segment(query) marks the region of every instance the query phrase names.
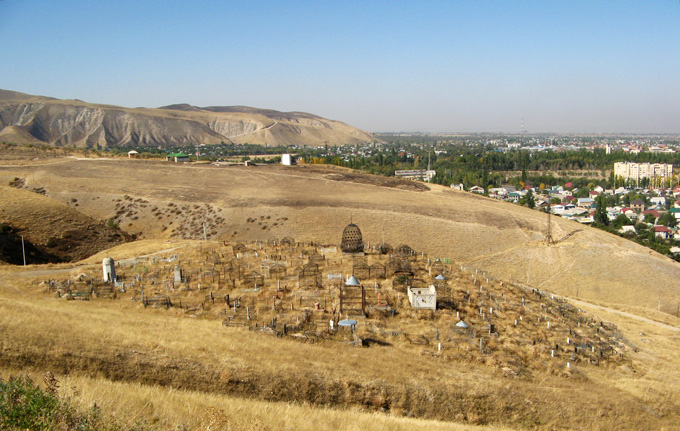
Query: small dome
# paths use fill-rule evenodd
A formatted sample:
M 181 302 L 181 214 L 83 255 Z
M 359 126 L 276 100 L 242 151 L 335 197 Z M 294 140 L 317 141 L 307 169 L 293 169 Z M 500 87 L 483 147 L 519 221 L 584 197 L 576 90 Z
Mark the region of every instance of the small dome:
M 346 281 L 345 285 L 348 286 L 360 286 L 360 284 L 356 277 L 353 275 Z
M 357 225 L 351 223 L 345 227 L 342 235 L 341 250 L 347 253 L 355 253 L 363 251 L 363 240 L 361 231 Z
M 351 326 L 357 325 L 358 322 L 356 320 L 350 319 L 345 319 L 338 322 L 338 326 L 349 327 L 353 327 Z
M 466 329 L 470 326 L 464 321 L 462 320 L 455 325 L 460 328 Z
M 446 280 L 446 277 L 445 277 L 441 274 L 436 277 L 434 278 L 437 280 Z

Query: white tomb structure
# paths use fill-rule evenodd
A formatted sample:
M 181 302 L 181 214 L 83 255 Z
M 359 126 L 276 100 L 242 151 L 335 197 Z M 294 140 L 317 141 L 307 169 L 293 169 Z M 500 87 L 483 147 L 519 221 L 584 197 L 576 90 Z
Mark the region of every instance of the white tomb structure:
M 407 292 L 410 303 L 413 308 L 419 309 L 436 310 L 436 290 L 434 285 L 430 285 L 430 286 L 426 288 L 414 287 L 409 287 Z
M 115 271 L 115 264 L 113 259 L 109 257 L 104 258 L 102 263 L 103 271 L 103 278 L 104 282 L 115 282 L 116 278 Z

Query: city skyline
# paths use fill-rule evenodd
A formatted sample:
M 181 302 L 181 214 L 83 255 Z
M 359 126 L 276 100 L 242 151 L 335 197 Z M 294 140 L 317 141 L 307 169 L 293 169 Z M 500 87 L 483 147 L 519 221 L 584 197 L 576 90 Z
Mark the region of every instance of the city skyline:
M 627 2 L 448 2 L 403 3 L 397 2 L 342 2 L 281 4 L 274 2 L 183 2 L 92 3 L 79 0 L 61 4 L 37 0 L 7 0 L 0 2 L 2 53 L 0 88 L 32 94 L 104 104 L 155 107 L 182 102 L 197 106 L 242 105 L 286 111 L 305 111 L 375 132 L 423 131 L 433 133 L 460 132 L 490 132 L 519 133 L 523 125 L 529 133 L 588 133 L 665 134 L 680 133 L 680 80 L 676 79 L 680 64 L 679 1 L 647 3 Z

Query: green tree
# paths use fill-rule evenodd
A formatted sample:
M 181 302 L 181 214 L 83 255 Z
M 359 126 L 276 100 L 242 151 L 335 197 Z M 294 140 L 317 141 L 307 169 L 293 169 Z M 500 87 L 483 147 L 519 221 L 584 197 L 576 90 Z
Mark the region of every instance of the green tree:
M 626 225 L 633 225 L 633 222 L 626 216 L 627 215 L 621 214 L 614 219 L 612 223 L 612 227 L 619 229 L 623 226 Z
M 533 194 L 532 190 L 529 190 L 521 199 L 520 197 L 519 203 L 524 206 L 526 206 L 531 209 L 535 209 L 535 198 Z
M 596 210 L 594 216 L 594 221 L 597 225 L 602 226 L 609 226 L 610 222 L 607 214 L 606 207 L 606 199 L 604 195 L 597 196 L 595 201 L 596 205 Z
M 662 225 L 669 227 L 674 227 L 678 225 L 677 220 L 673 214 L 666 212 L 659 217 L 657 224 Z

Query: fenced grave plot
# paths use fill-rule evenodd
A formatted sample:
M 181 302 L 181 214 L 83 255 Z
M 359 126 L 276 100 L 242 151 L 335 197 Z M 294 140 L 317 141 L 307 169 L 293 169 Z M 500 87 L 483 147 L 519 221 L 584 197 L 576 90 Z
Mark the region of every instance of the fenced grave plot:
M 77 300 L 90 300 L 92 297 L 92 289 L 78 290 L 70 290 L 69 288 L 64 296 L 66 299 Z
M 360 316 L 366 316 L 366 298 L 364 286 L 344 286 L 340 288 L 339 301 L 339 311 L 341 315 Z
M 92 288 L 92 297 L 100 299 L 116 299 L 117 294 L 117 290 L 115 286 L 99 286 Z
M 321 254 L 317 253 L 312 253 L 314 254 L 309 255 L 307 259 L 308 263 L 312 263 L 317 265 L 318 266 L 322 266 L 325 262 L 325 256 Z
M 327 309 L 331 301 L 329 295 L 325 292 L 316 290 L 314 291 L 296 291 L 294 297 L 295 297 L 294 302 L 296 308 L 301 309 L 317 310 L 319 311 Z
M 294 238 L 289 236 L 286 236 L 282 238 L 280 242 L 280 245 L 286 247 L 295 247 L 296 245 L 295 239 Z
M 301 268 L 298 272 L 298 276 L 299 284 L 301 288 L 317 288 L 321 287 L 322 283 L 322 274 L 317 264 L 310 263 Z
M 367 263 L 363 262 L 359 262 L 361 263 L 355 263 L 353 266 L 352 270 L 352 274 L 359 279 L 364 280 L 369 279 L 370 277 L 370 267 Z
M 386 277 L 387 272 L 386 270 L 386 266 L 378 262 L 369 266 L 369 278 L 372 279 L 385 279 Z
M 393 254 L 396 256 L 404 258 L 408 258 L 412 257 L 416 255 L 415 251 L 409 246 L 405 244 L 401 244 L 403 245 L 400 245 L 395 249 Z
M 172 306 L 172 302 L 168 296 L 153 296 L 151 297 L 146 297 L 141 301 L 145 307 L 162 307 L 169 308 Z
M 277 263 L 267 268 L 267 271 L 266 275 L 270 278 L 276 280 L 282 280 L 286 278 L 287 272 L 285 265 Z
M 257 272 L 253 271 L 248 273 L 244 275 L 243 280 L 243 286 L 247 288 L 255 288 L 259 286 L 262 287 L 264 284 L 264 280 L 265 280 L 263 275 Z
M 410 277 L 414 275 L 412 268 L 411 262 L 407 259 L 399 257 L 395 258 L 393 257 L 388 260 L 386 265 L 387 273 L 387 277 L 398 277 L 403 276 Z

